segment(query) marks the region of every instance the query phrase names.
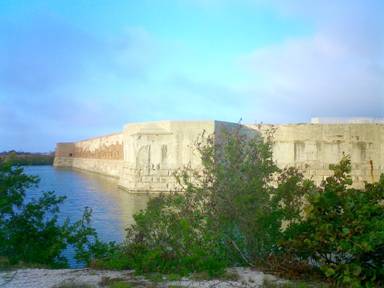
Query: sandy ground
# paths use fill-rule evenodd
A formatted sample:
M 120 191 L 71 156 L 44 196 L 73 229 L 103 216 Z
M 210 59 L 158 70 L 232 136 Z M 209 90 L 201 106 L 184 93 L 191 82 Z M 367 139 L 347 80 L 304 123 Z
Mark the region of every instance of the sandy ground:
M 0 288 L 53 288 L 62 286 L 64 284 L 72 284 L 74 288 L 76 285 L 86 284 L 90 287 L 105 287 L 106 280 L 117 279 L 129 282 L 132 287 L 195 287 L 207 288 L 252 287 L 263 287 L 264 281 L 283 284 L 285 281 L 277 279 L 277 278 L 259 271 L 242 268 L 232 268 L 231 270 L 239 275 L 238 280 L 234 281 L 217 280 L 203 281 L 195 281 L 184 278 L 181 280 L 170 282 L 153 283 L 143 278 L 135 277 L 131 271 L 113 271 L 85 269 L 60 269 L 56 270 L 46 269 L 21 269 L 10 271 L 0 271 Z

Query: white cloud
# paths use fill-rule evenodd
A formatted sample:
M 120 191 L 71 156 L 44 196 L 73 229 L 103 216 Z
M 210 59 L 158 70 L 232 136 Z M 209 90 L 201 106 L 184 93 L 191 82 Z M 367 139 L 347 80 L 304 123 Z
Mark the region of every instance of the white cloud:
M 313 2 L 315 9 L 307 3 L 293 11 L 290 5 L 289 15 L 296 15 L 308 15 L 312 17 L 315 24 L 315 31 L 313 35 L 299 38 L 291 38 L 279 43 L 258 49 L 241 57 L 240 63 L 246 67 L 251 77 L 247 89 L 252 91 L 254 104 L 271 110 L 272 113 L 285 114 L 287 120 L 304 120 L 312 116 L 367 116 L 378 117 L 384 115 L 384 26 L 379 26 L 384 12 L 378 12 L 374 1 L 366 1 L 364 6 L 362 1 L 352 1 L 348 3 L 340 0 L 337 5 L 316 5 L 317 1 Z M 286 6 L 278 3 L 280 8 Z

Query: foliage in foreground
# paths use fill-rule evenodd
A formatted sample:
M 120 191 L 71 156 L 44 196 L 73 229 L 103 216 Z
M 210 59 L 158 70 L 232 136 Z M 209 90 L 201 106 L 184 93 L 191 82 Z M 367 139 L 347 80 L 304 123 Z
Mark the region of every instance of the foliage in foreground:
M 236 265 L 261 266 L 272 270 L 283 268 L 298 273 L 319 268 L 323 275 L 342 285 L 353 286 L 369 286 L 383 284 L 384 234 L 384 176 L 376 184 L 366 184 L 364 189 L 351 188 L 351 165 L 349 157 L 344 157 L 339 164 L 331 166 L 334 175 L 328 178 L 318 187 L 310 180 L 304 179 L 303 175 L 293 168 L 279 170 L 273 162 L 270 139 L 245 136 L 240 129 L 237 133 L 225 134 L 218 145 L 211 136 L 197 144 L 204 169 L 197 171 L 186 168 L 180 171 L 176 176 L 183 188 L 181 193 L 160 196 L 149 201 L 147 209 L 135 215 L 136 224 L 128 230 L 126 244 L 117 252 L 98 263 L 101 267 L 114 265 L 120 268 L 132 268 L 140 272 L 177 273 L 183 275 L 194 272 L 205 271 L 212 275 L 220 274 L 226 267 Z
M 379 182 L 372 184 L 366 183 L 364 189 L 351 188 L 352 181 L 350 176 L 351 166 L 349 157 L 344 157 L 339 164 L 331 167 L 334 173 L 332 177 L 327 178 L 316 191 L 306 196 L 307 203 L 305 207 L 306 217 L 299 222 L 292 224 L 286 232 L 288 239 L 285 243 L 285 247 L 303 259 L 310 257 L 316 261 L 325 275 L 349 286 L 359 287 L 363 285 L 384 284 L 384 175 L 381 175 Z
M 284 222 L 299 220 L 301 197 L 305 191 L 315 188 L 312 183 L 305 179 L 294 169 L 280 171 L 272 159 L 271 144 L 258 137 L 248 137 L 240 129 L 236 133 L 224 134 L 219 145 L 212 136 L 205 138 L 196 145 L 202 159 L 203 169 L 193 170 L 186 167 L 177 173 L 176 177 L 179 183 L 183 187 L 181 192 L 170 195 L 162 195 L 150 201 L 146 210 L 135 215 L 136 224 L 128 229 L 127 240 L 123 253 L 127 266 L 141 272 L 179 273 L 183 275 L 193 272 L 207 271 L 211 275 L 221 274 L 227 266 L 265 264 L 269 256 L 283 254 L 278 244 L 284 238 L 280 228 Z M 292 187 L 297 193 L 288 193 Z
M 83 262 L 89 262 L 91 258 L 103 256 L 111 245 L 100 242 L 95 231 L 90 225 L 91 210 L 86 208 L 82 217 L 79 221 L 72 223 L 67 219 L 61 224 L 59 220 L 60 211 L 59 206 L 65 199 L 65 197 L 56 195 L 52 192 L 44 192 L 40 198 L 29 201 L 25 200 L 27 190 L 32 187 L 37 186 L 39 181 L 38 177 L 26 175 L 21 167 L 13 166 L 10 162 L 0 161 L 0 255 L 3 265 L 15 265 L 23 263 L 23 265 L 38 264 L 50 267 L 65 267 L 68 263 L 62 252 L 71 244 L 75 249 L 76 259 Z
M 25 190 L 38 183 L 38 179 L 24 174 L 21 168 L 13 167 L 8 163 L 0 163 L 0 264 L 5 258 L 13 264 L 21 262 L 42 264 L 56 267 L 66 265 L 66 260 L 61 253 L 69 245 L 75 246 L 77 259 L 99 268 L 134 269 L 139 273 L 176 273 L 180 275 L 205 271 L 210 277 L 222 274 L 226 267 L 238 265 L 263 267 L 269 269 L 290 269 L 290 273 L 319 269 L 325 276 L 339 284 L 354 287 L 384 285 L 384 175 L 377 183 L 365 185 L 363 189 L 352 188 L 350 157 L 344 157 L 339 164 L 331 166 L 334 175 L 329 177 L 318 187 L 294 168 L 278 169 L 272 159 L 271 138 L 264 139 L 244 135 L 242 130 L 224 134 L 219 143 L 211 136 L 199 142 L 196 147 L 201 156 L 203 169 L 193 170 L 187 167 L 177 173 L 176 177 L 183 190 L 179 193 L 159 196 L 150 200 L 147 209 L 135 215 L 136 224 L 128 229 L 126 243 L 119 246 L 99 241 L 94 229 L 89 226 L 90 210 L 86 209 L 81 221 L 58 223 L 59 205 L 65 200 L 51 192 L 44 193 L 41 198 L 25 203 Z

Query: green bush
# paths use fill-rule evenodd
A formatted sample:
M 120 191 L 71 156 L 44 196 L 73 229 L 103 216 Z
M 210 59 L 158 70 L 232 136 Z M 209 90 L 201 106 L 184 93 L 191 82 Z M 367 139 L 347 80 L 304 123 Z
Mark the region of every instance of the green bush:
M 304 208 L 305 216 L 300 222 L 292 224 L 287 231 L 287 239 L 285 246 L 303 259 L 311 258 L 319 265 L 325 276 L 334 279 L 339 283 L 355 287 L 383 284 L 384 276 L 384 175 L 382 175 L 378 183 L 370 184 L 366 183 L 364 189 L 351 188 L 352 181 L 350 176 L 351 166 L 350 157 L 344 157 L 339 164 L 330 166 L 335 175 L 327 178 L 316 190 L 306 196 L 307 203 Z
M 129 267 L 143 273 L 152 272 L 187 274 L 193 272 L 207 271 L 211 275 L 220 275 L 229 265 L 252 265 L 263 262 L 269 256 L 275 253 L 283 253 L 277 244 L 283 237 L 281 227 L 283 222 L 297 220 L 299 211 L 294 203 L 299 202 L 303 192 L 313 188 L 309 181 L 303 180 L 303 176 L 294 169 L 280 171 L 272 160 L 271 143 L 257 136 L 253 137 L 246 136 L 241 129 L 228 133 L 224 131 L 219 145 L 213 137 L 202 138 L 196 145 L 197 150 L 201 155 L 203 169 L 193 170 L 186 167 L 174 175 L 182 188 L 181 193 L 160 196 L 150 200 L 147 209 L 135 215 L 135 225 L 128 229 L 126 245 L 122 253 L 129 259 L 127 263 Z M 299 193 L 284 193 L 291 188 Z M 274 185 L 277 180 L 279 185 Z
M 96 232 L 90 225 L 91 210 L 86 208 L 81 220 L 71 223 L 67 218 L 61 225 L 58 220 L 60 211 L 59 206 L 66 198 L 62 196 L 57 196 L 52 192 L 44 192 L 40 198 L 25 202 L 26 190 L 33 186 L 37 186 L 39 181 L 38 177 L 26 175 L 21 167 L 13 166 L 10 162 L 0 161 L 0 258 L 7 259 L 9 265 L 24 263 L 24 265 L 35 264 L 40 264 L 52 267 L 67 267 L 67 259 L 62 256 L 62 252 L 70 245 L 74 246 L 77 260 L 88 263 L 94 257 L 99 257 L 108 252 L 108 248 L 112 249 L 109 244 L 105 244 L 98 240 Z
M 212 274 L 220 272 L 228 265 L 225 258 L 222 254 L 224 250 L 218 238 L 208 229 L 208 225 L 206 217 L 199 209 L 195 209 L 190 205 L 189 198 L 184 195 L 175 195 L 171 196 L 162 196 L 157 198 L 151 199 L 146 210 L 136 215 L 135 216 L 136 224 L 128 230 L 127 240 L 128 244 L 125 250 L 126 255 L 131 259 L 131 268 L 144 273 L 153 272 L 186 274 L 190 272 L 201 271 L 207 271 Z M 193 199 L 194 205 L 197 199 Z
M 330 167 L 334 174 L 318 186 L 294 168 L 278 169 L 272 159 L 271 138 L 249 137 L 241 129 L 222 134 L 219 142 L 212 137 L 203 138 L 196 146 L 202 160 L 203 169 L 195 170 L 186 167 L 174 175 L 182 188 L 180 193 L 159 196 L 150 200 L 147 209 L 135 215 L 136 224 L 129 228 L 126 242 L 113 257 L 106 257 L 102 263 L 124 263 L 119 267 L 131 268 L 140 273 L 177 273 L 182 275 L 199 272 L 208 272 L 209 276 L 222 274 L 226 267 L 237 265 L 257 266 L 291 275 L 319 272 L 339 285 L 353 287 L 383 285 L 384 265 L 384 175 L 377 184 L 365 184 L 364 189 L 352 188 L 350 157 L 344 157 L 339 164 Z

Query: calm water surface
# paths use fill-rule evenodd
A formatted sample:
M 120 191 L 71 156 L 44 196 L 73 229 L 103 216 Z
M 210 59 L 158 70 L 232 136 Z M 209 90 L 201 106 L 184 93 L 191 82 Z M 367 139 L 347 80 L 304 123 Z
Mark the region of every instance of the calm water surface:
M 57 195 L 63 195 L 67 197 L 65 201 L 61 206 L 61 215 L 62 219 L 68 217 L 73 221 L 80 219 L 83 213 L 84 207 L 91 207 L 93 211 L 92 218 L 92 225 L 97 231 L 101 239 L 105 241 L 115 241 L 120 242 L 124 239 L 126 227 L 134 222 L 133 218 L 133 214 L 145 208 L 149 197 L 148 195 L 133 194 L 118 188 L 116 179 L 91 173 L 69 169 L 57 168 L 50 166 L 28 166 L 24 168 L 26 173 L 39 176 L 41 180 L 38 188 L 33 188 L 28 191 L 28 198 L 39 197 L 43 191 L 55 191 Z M 70 264 L 74 266 L 73 259 Z

